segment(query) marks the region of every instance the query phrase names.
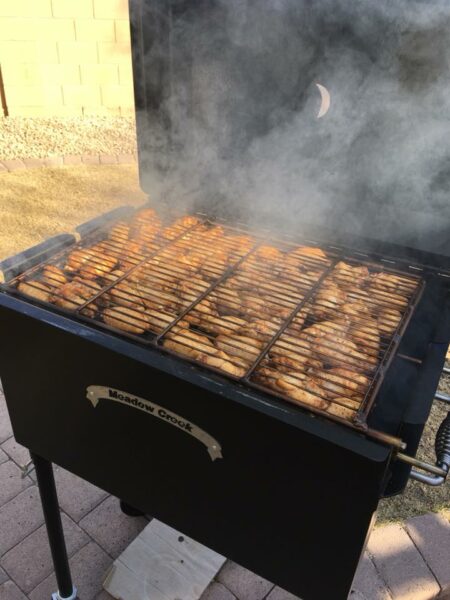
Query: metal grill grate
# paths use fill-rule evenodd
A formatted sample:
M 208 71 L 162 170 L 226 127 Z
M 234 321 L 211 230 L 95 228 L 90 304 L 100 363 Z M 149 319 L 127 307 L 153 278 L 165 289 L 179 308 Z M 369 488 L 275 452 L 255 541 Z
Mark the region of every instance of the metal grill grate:
M 131 218 L 92 234 L 74 247 L 54 256 L 52 260 L 27 271 L 7 284 L 8 291 L 23 294 L 111 330 L 161 348 L 262 390 L 349 424 L 363 426 L 377 391 L 425 283 L 417 276 L 387 268 L 381 264 L 345 257 L 336 249 L 324 251 L 319 246 L 267 239 L 226 224 L 211 223 L 198 216 L 183 217 L 166 224 L 150 209 L 143 209 Z

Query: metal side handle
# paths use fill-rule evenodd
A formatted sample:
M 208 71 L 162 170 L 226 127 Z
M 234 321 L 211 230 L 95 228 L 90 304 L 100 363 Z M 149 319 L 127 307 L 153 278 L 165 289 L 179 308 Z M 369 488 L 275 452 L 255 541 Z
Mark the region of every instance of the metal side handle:
M 438 486 L 444 484 L 450 469 L 450 411 L 442 422 L 437 432 L 435 442 L 436 464 L 434 465 L 421 461 L 402 453 L 397 454 L 398 459 L 414 467 L 411 471 L 410 478 L 432 486 Z

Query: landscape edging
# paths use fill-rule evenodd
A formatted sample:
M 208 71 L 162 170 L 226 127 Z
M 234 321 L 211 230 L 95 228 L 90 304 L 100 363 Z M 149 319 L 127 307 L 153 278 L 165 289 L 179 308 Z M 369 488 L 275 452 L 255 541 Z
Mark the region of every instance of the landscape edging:
M 41 168 L 86 165 L 103 165 L 126 164 L 131 164 L 137 162 L 137 154 L 135 153 L 112 155 L 104 154 L 88 154 L 72 155 L 56 156 L 40 158 L 6 159 L 0 160 L 0 173 L 6 173 L 26 169 L 36 169 Z

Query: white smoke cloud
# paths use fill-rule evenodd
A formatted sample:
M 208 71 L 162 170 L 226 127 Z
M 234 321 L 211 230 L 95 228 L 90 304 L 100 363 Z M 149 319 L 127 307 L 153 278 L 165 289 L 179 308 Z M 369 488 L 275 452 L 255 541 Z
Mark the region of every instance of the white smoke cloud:
M 263 215 L 274 215 L 279 222 L 302 229 L 308 222 L 426 247 L 432 238 L 443 252 L 450 243 L 450 44 L 450 3 L 442 1 L 389 0 L 340 0 L 219 0 L 197 3 L 172 15 L 170 58 L 165 46 L 154 45 L 147 57 L 151 65 L 157 55 L 164 56 L 171 80 L 165 85 L 161 111 L 151 119 L 144 150 L 147 167 L 142 181 L 153 198 L 192 209 L 200 206 L 208 212 L 240 213 L 241 218 L 256 219 Z M 320 121 L 316 117 L 321 101 L 315 82 L 325 85 L 331 94 L 331 110 Z M 172 135 L 168 146 L 165 126 L 169 120 Z

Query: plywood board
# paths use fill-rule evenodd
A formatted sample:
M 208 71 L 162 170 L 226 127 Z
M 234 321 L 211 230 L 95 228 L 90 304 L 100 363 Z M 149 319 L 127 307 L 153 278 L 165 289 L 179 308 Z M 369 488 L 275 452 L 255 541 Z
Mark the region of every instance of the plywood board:
M 198 600 L 225 561 L 225 558 L 188 537 L 155 519 L 153 519 L 134 541 L 128 547 L 114 563 L 105 580 L 104 585 L 105 590 L 118 600 Z

